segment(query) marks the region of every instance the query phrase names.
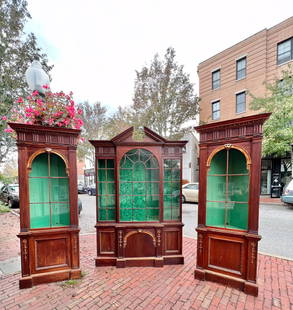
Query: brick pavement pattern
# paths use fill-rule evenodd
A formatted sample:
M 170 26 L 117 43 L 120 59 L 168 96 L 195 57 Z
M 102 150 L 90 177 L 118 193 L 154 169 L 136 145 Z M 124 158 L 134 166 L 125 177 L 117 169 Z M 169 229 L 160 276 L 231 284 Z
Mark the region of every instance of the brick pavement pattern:
M 117 309 L 122 310 L 126 309 L 147 310 L 170 309 L 196 309 L 255 310 L 261 309 L 270 310 L 293 310 L 293 261 L 286 260 L 263 255 L 259 255 L 258 270 L 259 295 L 257 298 L 246 295 L 242 292 L 216 283 L 195 280 L 193 276 L 196 260 L 195 254 L 196 248 L 196 240 L 184 237 L 184 245 L 185 265 L 166 266 L 162 268 L 132 268 L 118 269 L 114 267 L 94 267 L 95 247 L 95 235 L 80 236 L 81 266 L 85 276 L 74 285 L 69 286 L 64 282 L 45 284 L 34 287 L 30 289 L 19 290 L 18 285 L 20 273 L 0 277 L 0 309 L 80 309 L 93 309 L 106 310 Z M 9 215 L 0 215 L 0 224 L 11 221 L 18 221 L 17 217 L 13 218 Z M 0 234 L 0 240 L 6 237 L 2 228 Z M 18 225 L 9 225 L 12 231 Z M 15 247 L 14 241 L 11 247 Z M 18 248 L 15 253 L 20 252 Z

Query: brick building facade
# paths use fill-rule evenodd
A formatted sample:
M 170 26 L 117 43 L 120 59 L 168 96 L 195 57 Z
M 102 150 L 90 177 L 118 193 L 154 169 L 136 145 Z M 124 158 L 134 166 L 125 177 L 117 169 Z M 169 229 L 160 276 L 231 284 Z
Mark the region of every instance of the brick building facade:
M 267 91 L 264 82 L 272 82 L 281 78 L 283 70 L 287 69 L 289 64 L 293 65 L 293 16 L 284 21 L 268 29 L 264 29 L 229 48 L 200 63 L 198 66 L 200 107 L 200 123 L 207 123 L 248 116 L 260 112 L 251 110 L 249 105 L 252 99 L 249 93 L 259 97 L 266 97 Z M 287 159 L 272 159 L 268 158 L 263 160 L 262 186 L 261 191 L 264 194 L 270 194 L 270 187 L 273 175 L 277 173 L 281 174 L 284 169 L 282 165 L 282 161 Z M 283 182 L 286 182 L 286 175 L 282 174 Z

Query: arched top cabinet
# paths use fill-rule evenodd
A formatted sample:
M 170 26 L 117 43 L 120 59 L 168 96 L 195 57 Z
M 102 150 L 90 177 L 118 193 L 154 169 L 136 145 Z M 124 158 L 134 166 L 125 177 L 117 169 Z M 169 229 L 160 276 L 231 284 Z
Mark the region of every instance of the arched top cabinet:
M 261 158 L 262 125 L 269 116 L 269 112 L 256 115 L 198 126 L 196 130 L 200 133 L 199 185 L 198 223 L 197 262 L 195 273 L 195 278 L 227 283 L 232 286 L 253 295 L 257 295 L 258 291 L 256 283 L 257 257 L 257 243 L 261 238 L 258 233 L 260 182 Z
M 77 192 L 77 174 L 76 151 L 80 130 L 14 123 L 10 123 L 11 128 L 15 130 L 17 135 L 20 213 L 20 232 L 18 236 L 20 240 L 22 277 L 19 283 L 21 288 L 26 288 L 37 284 L 76 278 L 80 278 L 79 257 L 78 199 Z
M 96 160 L 97 227 L 98 253 L 96 261 L 96 265 L 116 265 L 117 267 L 150 265 L 162 266 L 164 262 L 173 263 L 183 263 L 182 249 L 181 173 L 182 161 L 182 149 L 187 141 L 169 141 L 145 127 L 143 141 L 136 141 L 132 138 L 133 128 L 128 129 L 109 141 L 89 141 L 95 146 Z

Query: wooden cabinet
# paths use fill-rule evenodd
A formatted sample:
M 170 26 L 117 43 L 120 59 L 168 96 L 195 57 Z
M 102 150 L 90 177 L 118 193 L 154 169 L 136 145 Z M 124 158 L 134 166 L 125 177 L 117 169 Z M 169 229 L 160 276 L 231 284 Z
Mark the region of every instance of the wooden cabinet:
M 79 135 L 79 130 L 12 123 L 8 124 L 17 132 L 20 205 L 20 232 L 18 236 L 20 238 L 22 277 L 19 282 L 20 288 L 27 288 L 40 283 L 80 278 L 79 257 L 79 235 L 78 220 L 77 187 L 76 148 Z
M 200 171 L 198 217 L 197 267 L 195 271 L 195 278 L 220 282 L 234 287 L 256 296 L 258 292 L 256 281 L 257 259 L 257 243 L 261 238 L 258 233 L 261 157 L 262 125 L 270 114 L 265 113 L 257 115 L 199 126 L 196 128 L 200 135 Z
M 96 228 L 97 232 L 97 255 L 96 266 L 113 265 L 118 267 L 135 266 L 162 266 L 166 264 L 183 263 L 182 248 L 182 214 L 181 201 L 182 149 L 187 141 L 169 141 L 159 136 L 148 128 L 144 128 L 144 141 L 136 141 L 132 138 L 133 128 L 130 128 L 109 141 L 89 141 L 95 146 L 96 162 L 97 218 Z

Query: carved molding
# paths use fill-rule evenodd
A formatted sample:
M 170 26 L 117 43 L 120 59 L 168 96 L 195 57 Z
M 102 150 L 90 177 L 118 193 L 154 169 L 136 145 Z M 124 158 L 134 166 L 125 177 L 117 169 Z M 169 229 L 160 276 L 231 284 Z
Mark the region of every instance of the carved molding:
M 256 250 L 257 245 L 256 242 L 251 242 L 251 259 L 250 263 L 253 264 L 255 263 L 257 253 Z
M 199 254 L 202 255 L 203 249 L 203 236 L 202 234 L 198 234 L 198 239 L 197 243 L 198 241 L 198 246 Z
M 119 230 L 118 233 L 118 244 L 119 248 L 122 248 L 123 242 L 123 234 L 122 230 Z
M 157 246 L 159 247 L 161 244 L 161 230 L 158 230 L 157 233 Z
M 154 235 L 150 232 L 145 230 L 139 229 L 137 229 L 137 230 L 129 232 L 125 235 L 123 242 L 123 247 L 125 248 L 127 245 L 127 239 L 132 235 L 139 233 L 146 234 L 148 235 L 152 238 L 154 247 L 156 247 L 156 239 Z
M 23 239 L 22 242 L 23 256 L 25 264 L 28 260 L 28 243 L 27 239 Z

